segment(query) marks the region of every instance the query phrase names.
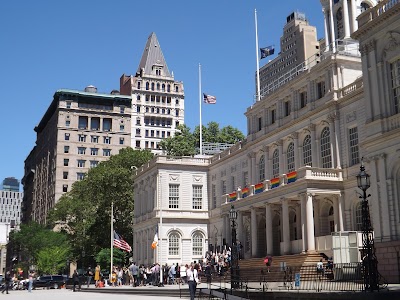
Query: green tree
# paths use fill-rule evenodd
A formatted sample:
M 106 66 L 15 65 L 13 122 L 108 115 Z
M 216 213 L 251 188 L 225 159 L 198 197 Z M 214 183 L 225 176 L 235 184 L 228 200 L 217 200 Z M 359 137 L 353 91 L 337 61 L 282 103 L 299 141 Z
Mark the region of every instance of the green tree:
M 110 243 L 111 209 L 111 203 L 113 203 L 114 211 L 114 228 L 121 236 L 132 237 L 132 231 L 134 207 L 133 186 L 133 177 L 134 167 L 140 167 L 152 158 L 153 154 L 147 150 L 135 150 L 129 147 L 121 150 L 118 155 L 111 156 L 109 160 L 102 162 L 95 168 L 90 169 L 84 179 L 74 183 L 70 192 L 62 196 L 49 215 L 49 222 L 54 225 L 60 224 L 69 235 L 73 248 L 73 256 L 80 260 L 84 266 L 92 264 L 96 255 L 101 249 L 109 247 Z M 132 244 L 132 240 L 127 239 L 128 244 Z
M 105 248 L 101 250 L 100 250 L 96 256 L 96 263 L 100 265 L 102 269 L 108 269 L 111 264 L 111 252 L 110 248 Z M 117 248 L 113 248 L 113 265 L 124 265 L 128 256 L 128 253 Z
M 244 140 L 245 136 L 244 135 L 241 131 L 236 128 L 233 127 L 229 125 L 227 126 L 222 128 L 219 133 L 218 137 L 218 141 L 221 143 L 235 144 L 236 143 L 240 141 Z
M 37 266 L 41 273 L 48 274 L 58 274 L 65 268 L 66 262 L 69 258 L 70 254 L 70 248 L 66 248 L 62 246 L 54 246 L 48 247 L 43 249 L 38 252 L 37 259 Z
M 190 128 L 185 125 L 178 125 L 178 130 L 173 137 L 169 137 L 161 141 L 159 145 L 165 152 L 166 150 L 167 155 L 176 156 L 192 156 L 196 153 L 194 136 L 190 132 Z

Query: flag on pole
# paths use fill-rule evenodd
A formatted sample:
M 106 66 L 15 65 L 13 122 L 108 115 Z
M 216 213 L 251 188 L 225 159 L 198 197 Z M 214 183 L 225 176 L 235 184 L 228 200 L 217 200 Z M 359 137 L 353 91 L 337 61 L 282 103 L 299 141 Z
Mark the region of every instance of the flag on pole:
M 122 237 L 120 237 L 114 230 L 114 235 L 113 244 L 115 247 L 128 252 L 131 252 L 132 250 L 131 246 L 125 241 L 124 241 Z
M 157 225 L 156 230 L 153 241 L 151 245 L 152 249 L 155 249 L 157 247 L 158 243 L 158 227 Z
M 271 55 L 274 54 L 274 46 L 267 46 L 269 47 L 261 48 L 260 49 L 261 53 L 261 57 L 260 59 L 266 58 L 266 57 Z
M 216 104 L 216 97 L 211 95 L 206 95 L 208 94 L 203 93 L 203 99 L 204 103 L 211 104 Z

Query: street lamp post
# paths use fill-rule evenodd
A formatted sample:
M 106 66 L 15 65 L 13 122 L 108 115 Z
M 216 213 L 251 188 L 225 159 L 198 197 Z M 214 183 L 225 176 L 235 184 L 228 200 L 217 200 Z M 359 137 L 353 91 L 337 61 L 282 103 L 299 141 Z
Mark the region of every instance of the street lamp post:
M 364 287 L 365 291 L 370 291 L 379 290 L 379 275 L 377 267 L 378 263 L 375 253 L 373 230 L 370 218 L 368 199 L 366 199 L 372 195 L 365 193 L 370 186 L 370 175 L 366 173 L 362 157 L 360 169 L 360 172 L 357 176 L 357 183 L 358 187 L 362 190 L 362 195 L 358 198 L 362 199 L 361 207 L 362 209 L 362 235 L 363 247 L 361 251 L 362 257 L 362 266 L 364 281 Z
M 232 239 L 231 260 L 231 288 L 238 288 L 239 286 L 239 277 L 238 254 L 236 236 L 236 221 L 238 214 L 236 210 L 234 209 L 234 205 L 232 205 L 230 210 L 229 213 L 229 218 L 231 222 L 232 232 Z

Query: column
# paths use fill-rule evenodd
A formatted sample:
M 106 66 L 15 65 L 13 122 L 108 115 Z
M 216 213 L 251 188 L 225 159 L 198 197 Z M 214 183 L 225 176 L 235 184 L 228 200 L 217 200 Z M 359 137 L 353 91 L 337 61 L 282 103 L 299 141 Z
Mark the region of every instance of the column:
M 302 247 L 301 252 L 304 253 L 306 252 L 307 246 L 307 233 L 306 226 L 307 222 L 306 211 L 306 193 L 305 195 L 304 193 L 299 195 L 300 199 L 301 220 L 301 240 L 302 238 L 301 245 Z
M 340 132 L 340 121 L 339 114 L 340 113 L 336 112 L 336 116 L 334 120 L 334 124 L 335 132 L 334 136 L 335 140 L 335 144 L 336 162 L 336 168 L 341 170 L 340 148 L 339 150 Z
M 344 29 L 344 35 L 345 33 L 344 39 L 346 39 L 350 38 L 350 30 L 349 19 L 350 19 L 349 15 L 348 4 L 347 0 L 343 0 L 343 11 Z
M 330 24 L 331 36 L 332 48 L 332 52 L 336 53 L 336 41 L 335 30 L 335 26 L 333 17 L 333 13 L 332 6 L 333 8 L 332 1 L 333 0 L 329 0 L 330 14 Z
M 365 76 L 369 75 L 370 79 L 369 84 L 371 91 L 372 95 L 372 99 L 380 99 L 379 90 L 378 72 L 377 68 L 376 51 L 376 47 L 375 42 L 370 42 L 369 45 L 370 52 L 369 53 L 370 63 L 369 74 Z M 372 118 L 374 119 L 378 119 L 382 117 L 382 108 L 378 100 L 376 103 L 372 108 L 373 110 L 373 114 Z M 375 104 L 375 101 L 371 102 Z
M 306 215 L 307 223 L 306 221 L 307 227 L 307 241 L 306 246 L 307 248 L 307 252 L 310 252 L 315 251 L 315 244 L 314 227 L 313 206 L 313 197 L 311 193 L 307 193 L 305 207 L 306 205 Z
M 265 175 L 265 179 L 270 179 L 270 177 L 268 173 L 269 167 L 270 166 L 269 161 L 269 148 L 268 146 L 264 146 L 263 148 L 264 156 L 264 161 Z
M 232 245 L 231 227 L 230 224 L 231 223 L 227 214 L 226 214 L 222 216 L 223 220 L 223 226 L 222 231 L 223 229 L 222 235 L 223 233 L 223 238 L 225 238 L 227 243 L 231 245 Z
M 256 155 L 253 151 L 253 153 L 251 153 L 251 180 L 250 184 L 254 184 L 258 183 L 256 172 Z
M 390 229 L 390 221 L 389 206 L 387 201 L 388 197 L 387 180 L 385 163 L 386 159 L 386 154 L 379 154 L 378 167 L 379 177 L 380 195 L 379 199 L 372 199 L 372 201 L 376 201 L 376 200 L 380 201 L 381 213 L 380 215 L 382 219 L 382 237 L 390 237 L 391 234 Z M 378 222 L 381 220 L 375 220 Z M 368 196 L 368 190 L 367 193 Z
M 328 117 L 329 123 L 330 141 L 331 157 L 332 163 L 331 167 L 334 168 L 336 165 L 336 143 L 334 125 L 334 117 L 335 116 L 331 115 Z
M 381 222 L 380 211 L 379 206 L 380 206 L 378 201 L 369 201 L 370 216 L 373 224 L 374 233 L 376 237 L 379 236 L 379 237 L 383 236 L 383 229 L 381 226 L 383 222 Z M 375 178 L 371 177 L 371 185 L 369 190 L 367 190 L 367 196 L 370 192 L 371 196 L 372 194 L 371 199 L 379 199 L 378 194 L 378 182 L 377 178 L 378 170 L 376 166 L 376 161 L 379 157 L 372 157 L 369 161 L 370 174 L 375 174 Z M 358 194 L 363 192 L 357 188 Z M 361 202 L 361 198 L 359 201 Z
M 364 98 L 366 103 L 365 107 L 366 123 L 370 122 L 374 119 L 372 113 L 373 115 L 373 103 L 369 100 L 373 98 L 372 97 L 371 92 L 372 86 L 370 87 L 369 85 L 364 87 Z M 369 49 L 367 45 L 362 46 L 364 47 L 360 47 L 362 67 L 362 71 L 364 78 L 368 78 L 369 68 Z
M 251 253 L 252 257 L 256 257 L 257 255 L 257 226 L 256 209 L 253 207 L 251 207 Z
M 338 200 L 339 200 L 336 195 L 333 196 L 333 200 L 334 218 L 334 230 L 335 232 L 340 231 L 339 228 L 339 209 Z
M 290 254 L 290 235 L 289 216 L 289 210 L 288 199 L 283 199 L 281 200 L 282 208 L 282 218 L 283 222 L 282 226 L 283 230 L 283 247 L 284 255 Z
M 296 235 L 294 237 L 295 240 L 299 240 L 300 238 L 302 224 L 301 219 L 301 207 L 299 203 L 297 203 L 295 207 L 296 217 Z
M 303 152 L 299 151 L 298 134 L 297 132 L 296 132 L 292 134 L 294 145 L 294 160 L 295 170 L 297 171 L 299 169 L 300 165 L 300 161 L 299 154 Z
M 312 166 L 314 167 L 318 167 L 318 161 L 319 153 L 317 150 L 317 146 L 316 135 L 315 126 L 314 124 L 310 124 L 309 128 L 311 137 L 312 162 Z
M 266 237 L 267 251 L 267 255 L 272 255 L 273 253 L 273 237 L 272 218 L 272 209 L 271 204 L 266 204 Z
M 340 231 L 344 231 L 343 213 L 344 204 L 343 202 L 344 198 L 342 194 L 341 193 L 337 195 L 338 211 L 338 219 L 339 223 L 338 230 Z
M 316 237 L 321 235 L 320 230 L 320 205 L 319 200 L 318 200 L 314 198 L 313 201 L 313 212 L 315 227 L 314 231 L 315 230 L 314 234 Z
M 243 213 L 242 211 L 238 211 L 237 226 L 236 230 L 237 232 L 237 241 L 239 241 L 243 244 L 242 245 L 244 244 L 243 235 Z
M 351 10 L 352 26 L 352 33 L 356 31 L 358 28 L 358 24 L 356 18 L 356 4 L 355 0 L 350 0 L 351 4 L 350 8 Z
M 325 51 L 329 51 L 330 38 L 329 37 L 329 17 L 328 10 L 325 8 L 323 8 L 324 20 L 324 27 L 325 31 L 326 45 Z

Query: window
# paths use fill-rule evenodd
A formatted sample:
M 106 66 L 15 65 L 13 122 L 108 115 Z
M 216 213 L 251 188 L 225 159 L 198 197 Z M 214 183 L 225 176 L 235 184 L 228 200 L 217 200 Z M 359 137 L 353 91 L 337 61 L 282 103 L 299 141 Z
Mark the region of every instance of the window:
M 111 156 L 111 149 L 103 149 L 103 156 Z
M 92 117 L 90 122 L 91 124 L 91 130 L 96 130 L 97 132 L 100 128 L 100 118 L 96 117 Z
M 178 118 L 179 114 L 179 109 L 176 109 L 175 112 L 175 116 L 177 116 Z
M 69 140 L 70 138 L 70 133 L 65 133 L 65 140 Z
M 65 184 L 63 186 L 63 192 L 68 192 L 68 186 L 69 185 Z
M 192 252 L 193 256 L 202 256 L 203 254 L 203 238 L 202 234 L 197 232 L 197 233 L 194 234 L 192 240 Z
M 164 93 L 165 89 L 165 84 L 162 84 L 162 90 Z
M 330 134 L 329 128 L 325 127 L 322 132 L 321 135 L 321 152 L 322 164 L 322 168 L 332 168 L 331 153 Z
M 80 129 L 87 129 L 88 127 L 88 117 L 86 116 L 79 116 L 78 127 Z
M 68 179 L 68 172 L 63 172 L 63 179 Z
M 66 101 L 66 108 L 69 109 L 71 108 L 71 103 L 73 102 L 69 101 Z
M 85 173 L 77 173 L 77 180 L 83 180 L 85 176 Z
M 78 154 L 84 155 L 86 151 L 86 147 L 78 147 Z
M 137 89 L 139 89 L 140 91 L 141 87 L 141 82 L 137 82 Z
M 140 113 L 141 109 L 141 106 L 139 105 L 137 105 L 136 110 L 137 113 Z
M 276 121 L 276 109 L 272 109 L 271 112 L 271 124 L 274 124 Z
M 265 180 L 265 157 L 266 156 L 262 155 L 259 160 L 258 168 L 259 170 L 259 182 L 261 182 Z
M 170 234 L 168 244 L 168 251 L 169 255 L 171 255 L 175 256 L 179 255 L 179 249 L 180 237 L 178 233 L 174 232 Z
M 156 88 L 157 86 L 157 91 L 161 90 L 160 89 L 160 84 L 158 82 L 157 84 Z M 159 70 L 158 69 L 158 71 L 159 71 Z
M 284 104 L 284 109 L 285 117 L 290 115 L 291 111 L 291 108 L 290 101 L 285 101 Z
M 96 167 L 98 165 L 98 161 L 90 161 L 90 168 Z
M 91 136 L 91 142 L 94 143 L 98 143 L 99 137 L 97 136 Z
M 110 131 L 112 127 L 112 120 L 109 118 L 104 118 L 103 121 L 103 131 Z
M 91 148 L 91 155 L 98 155 L 98 148 Z
M 69 146 L 64 146 L 64 153 L 69 153 Z
M 77 167 L 80 168 L 84 168 L 85 166 L 85 160 L 77 160 Z
M 141 125 L 141 123 L 140 118 L 137 118 L 136 121 L 136 125 Z
M 68 127 L 70 127 L 70 120 L 66 120 L 65 126 Z
M 211 188 L 212 188 L 212 208 L 216 208 L 217 204 L 216 190 L 216 186 L 214 183 Z
M 399 59 L 390 65 L 391 69 L 392 88 L 393 92 L 393 106 L 395 114 L 399 113 L 400 111 L 399 107 L 400 101 L 400 59 Z
M 323 81 L 317 83 L 317 99 L 318 99 L 322 98 L 325 94 L 325 82 Z
M 277 148 L 273 153 L 272 162 L 272 177 L 275 178 L 279 176 L 279 152 Z
M 312 160 L 311 141 L 311 137 L 312 136 L 308 135 L 304 138 L 303 147 L 303 162 L 305 166 L 312 166 Z
M 359 202 L 355 207 L 355 229 L 358 231 L 362 231 L 362 202 Z
M 223 180 L 222 179 L 221 184 L 222 195 L 225 195 L 227 192 L 226 182 L 227 181 Z
M 304 108 L 307 104 L 307 92 L 305 91 L 303 92 L 301 92 L 300 95 L 300 108 Z
M 192 188 L 193 194 L 193 201 L 192 208 L 195 209 L 202 209 L 202 186 L 194 185 L 193 186 L 193 190 Z
M 86 142 L 86 135 L 82 134 L 79 134 L 78 139 L 79 142 Z
M 247 187 L 249 183 L 248 180 L 248 172 L 246 171 L 247 172 L 243 172 L 243 186 L 246 187 Z
M 125 111 L 125 107 L 124 106 L 120 106 L 120 113 L 122 113 L 122 115 Z M 140 100 L 140 95 L 138 95 L 139 99 L 137 100 Z
M 231 176 L 231 184 L 232 190 L 235 190 L 236 188 L 236 183 L 235 176 Z
M 293 172 L 295 169 L 294 152 L 294 143 L 292 142 L 288 145 L 287 152 L 287 166 L 288 172 Z
M 155 84 L 153 83 L 151 83 L 151 89 L 153 92 L 155 88 Z
M 64 159 L 64 166 L 68 166 L 69 164 L 69 159 Z
M 179 87 L 177 86 L 175 86 L 175 92 L 179 92 Z
M 258 130 L 259 132 L 262 128 L 262 119 L 260 116 L 258 119 Z
M 170 84 L 168 84 L 167 87 L 167 92 L 170 92 Z
M 358 135 L 358 131 L 357 127 L 355 127 L 349 129 L 349 134 L 350 152 L 350 156 L 351 160 L 350 164 L 351 166 L 359 163 L 359 154 Z
M 120 126 L 120 131 L 123 132 L 124 132 L 125 128 L 125 127 L 122 123 Z
M 175 209 L 179 208 L 179 185 L 175 184 L 170 184 L 169 187 L 169 208 L 171 208 Z
M 103 137 L 103 143 L 106 144 L 111 144 L 111 137 Z
M 149 90 L 149 82 L 146 82 L 146 90 Z
M 136 148 L 140 148 L 140 141 L 138 140 L 135 142 Z
M 119 144 L 122 145 L 124 144 L 124 138 L 120 138 L 119 140 Z

